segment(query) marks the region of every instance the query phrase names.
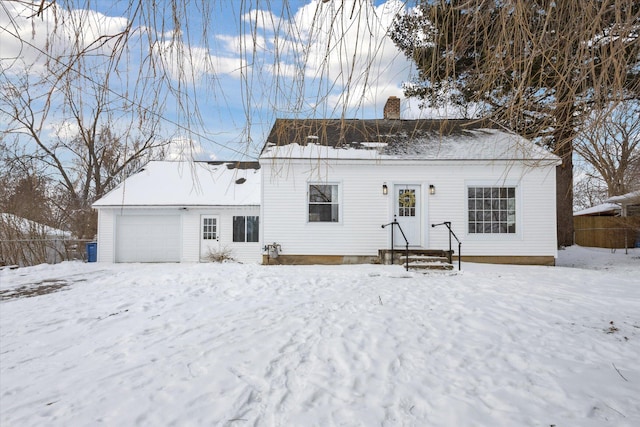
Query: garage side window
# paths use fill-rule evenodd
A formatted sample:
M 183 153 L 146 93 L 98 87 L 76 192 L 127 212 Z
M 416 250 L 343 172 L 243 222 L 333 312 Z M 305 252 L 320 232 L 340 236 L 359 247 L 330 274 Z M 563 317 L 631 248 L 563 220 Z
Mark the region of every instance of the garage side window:
M 468 187 L 468 232 L 472 234 L 516 234 L 516 187 Z
M 308 194 L 308 218 L 309 222 L 339 222 L 339 190 L 337 184 L 322 185 L 318 184 L 310 184 Z
M 216 218 L 208 218 L 204 217 L 202 224 L 202 234 L 203 232 L 202 239 L 205 240 L 215 240 L 217 237 L 217 223 Z
M 233 242 L 259 242 L 259 216 L 233 216 Z

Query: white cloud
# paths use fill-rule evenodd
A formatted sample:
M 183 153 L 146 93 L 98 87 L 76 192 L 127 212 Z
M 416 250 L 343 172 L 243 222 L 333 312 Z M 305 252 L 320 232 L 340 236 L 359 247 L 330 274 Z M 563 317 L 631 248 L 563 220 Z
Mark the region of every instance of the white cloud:
M 270 10 L 252 9 L 242 15 L 237 34 L 214 34 L 216 53 L 209 48 L 187 43 L 176 31 L 167 30 L 157 36 L 159 41 L 152 46 L 152 55 L 161 58 L 165 69 L 174 80 L 195 83 L 205 76 L 216 78 L 226 75 L 238 79 L 253 72 L 253 87 L 261 86 L 268 94 L 274 87 L 287 88 L 288 96 L 309 98 L 304 100 L 289 100 L 289 105 L 318 104 L 330 99 L 337 103 L 329 107 L 347 109 L 356 107 L 379 106 L 388 95 L 400 95 L 402 82 L 406 80 L 412 65 L 394 46 L 387 33 L 397 13 L 404 12 L 404 2 L 392 0 L 375 7 L 370 0 L 311 1 L 296 11 L 271 5 Z M 48 50 L 52 55 L 61 57 L 75 49 L 85 49 L 102 36 L 117 34 L 127 27 L 129 21 L 123 17 L 110 17 L 94 11 L 82 10 L 67 11 L 55 4 L 34 18 L 39 2 L 31 5 L 1 0 L 4 8 L 0 8 L 0 25 L 9 30 L 1 33 L 3 68 L 12 67 L 16 74 L 33 64 L 33 71 L 43 71 L 47 58 L 39 50 Z M 108 43 L 95 53 L 108 53 L 112 47 Z M 21 58 L 22 64 L 12 62 L 11 58 Z M 140 26 L 138 32 L 147 30 Z
M 402 96 L 402 83 L 410 78 L 414 66 L 395 46 L 387 34 L 397 13 L 405 13 L 405 1 L 391 0 L 375 7 L 371 0 L 308 0 L 306 4 L 296 10 L 289 2 L 282 8 L 274 2 L 269 3 L 269 10 L 246 10 L 248 3 L 231 2 L 213 15 L 206 34 L 193 26 L 191 36 L 166 27 L 161 30 L 139 25 L 132 31 L 118 76 L 129 75 L 127 82 L 139 82 L 137 60 L 146 64 L 160 64 L 174 82 L 175 96 L 185 96 L 178 101 L 189 103 L 199 95 L 200 99 L 210 96 L 218 103 L 210 108 L 215 113 L 204 117 L 210 127 L 221 116 L 235 115 L 230 121 L 247 121 L 246 128 L 252 125 L 268 126 L 275 115 L 299 115 L 365 117 L 381 117 L 383 104 L 390 95 Z M 87 46 L 101 35 L 118 33 L 130 23 L 127 18 L 107 16 L 94 11 L 76 10 L 69 12 L 55 5 L 40 17 L 32 17 L 40 2 L 32 6 L 1 0 L 0 15 L 1 72 L 11 65 L 16 74 L 23 72 L 26 64 L 34 64 L 43 72 L 46 58 L 36 49 L 20 44 L 10 31 L 43 50 L 47 45 L 54 54 L 61 55 L 75 47 L 72 28 L 82 28 L 84 35 L 78 39 L 80 47 Z M 403 116 L 408 118 L 425 111 L 413 107 L 414 102 L 403 101 Z M 197 93 L 200 83 L 210 83 L 214 93 Z M 11 57 L 23 57 L 22 65 L 13 65 Z M 239 14 L 231 10 L 240 4 L 245 5 Z M 209 35 L 209 43 L 196 39 L 202 35 Z M 108 44 L 100 51 L 106 53 L 113 47 Z M 220 113 L 225 107 L 234 112 Z M 153 73 L 145 82 L 158 75 Z M 148 41 L 155 41 L 152 45 L 144 45 Z
M 60 121 L 55 121 L 45 125 L 45 129 L 47 132 L 47 137 L 54 139 L 59 139 L 64 141 L 68 141 L 76 137 L 80 134 L 80 129 L 77 123 L 78 122 L 74 122 L 66 120 Z
M 271 30 L 278 27 L 284 23 L 283 19 L 275 14 L 272 10 L 264 11 L 266 10 L 253 9 L 246 13 L 242 17 L 242 21 L 247 24 L 251 26 L 255 29 L 262 29 Z
M 216 156 L 214 154 L 206 152 L 198 142 L 186 137 L 178 136 L 171 140 L 166 149 L 165 160 L 179 161 L 186 160 L 193 160 L 206 161 L 215 160 Z
M 68 11 L 57 5 L 45 3 L 44 11 L 36 16 L 41 2 L 32 3 L 6 1 L 2 0 L 0 6 L 0 44 L 2 48 L 0 59 L 3 71 L 14 74 L 19 74 L 28 70 L 32 72 L 44 72 L 48 63 L 55 66 L 58 59 L 64 63 L 72 53 L 88 49 L 96 56 L 109 53 L 113 47 L 113 41 L 103 37 L 117 35 L 125 29 L 128 23 L 127 18 L 117 17 L 110 17 L 94 11 L 86 10 Z
M 401 85 L 408 77 L 413 65 L 398 50 L 387 35 L 396 14 L 404 12 L 403 1 L 391 0 L 379 6 L 374 6 L 370 0 L 351 0 L 322 2 L 314 0 L 302 7 L 286 21 L 270 18 L 272 13 L 268 11 L 253 11 L 243 17 L 255 20 L 253 27 L 262 29 L 263 38 L 272 38 L 270 43 L 259 43 L 268 48 L 265 62 L 271 58 L 273 62 L 260 67 L 260 72 L 269 72 L 267 76 L 262 76 L 265 86 L 291 86 L 291 97 L 306 96 L 305 102 L 289 100 L 290 105 L 310 105 L 315 109 L 321 108 L 328 112 L 337 112 L 369 107 L 380 107 L 389 95 L 402 95 Z M 248 39 L 246 49 L 262 47 Z M 276 27 L 268 28 L 268 22 L 273 22 Z M 328 102 L 323 108 L 319 105 Z

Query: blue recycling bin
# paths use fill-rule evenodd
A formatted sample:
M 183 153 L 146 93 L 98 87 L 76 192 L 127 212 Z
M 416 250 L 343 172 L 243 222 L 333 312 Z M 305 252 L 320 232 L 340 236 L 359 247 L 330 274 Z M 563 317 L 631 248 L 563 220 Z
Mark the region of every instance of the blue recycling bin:
M 97 260 L 97 242 L 90 242 L 86 244 L 87 263 L 88 262 L 96 262 Z

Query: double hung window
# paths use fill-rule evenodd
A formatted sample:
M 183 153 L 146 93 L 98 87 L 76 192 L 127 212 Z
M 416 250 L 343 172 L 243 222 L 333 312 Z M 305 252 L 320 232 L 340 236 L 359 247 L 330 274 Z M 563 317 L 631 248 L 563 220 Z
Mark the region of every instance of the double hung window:
M 308 189 L 308 222 L 339 222 L 339 188 L 338 184 L 309 184 Z

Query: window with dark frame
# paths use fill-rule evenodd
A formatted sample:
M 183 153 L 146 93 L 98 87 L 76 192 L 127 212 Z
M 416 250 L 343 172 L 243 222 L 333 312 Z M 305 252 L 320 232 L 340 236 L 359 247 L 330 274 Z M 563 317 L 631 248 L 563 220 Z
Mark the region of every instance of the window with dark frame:
M 233 216 L 233 242 L 259 242 L 259 216 Z
M 516 187 L 478 187 L 468 187 L 468 232 L 472 234 L 516 234 Z
M 339 222 L 339 205 L 338 184 L 309 184 L 308 199 L 308 222 Z

